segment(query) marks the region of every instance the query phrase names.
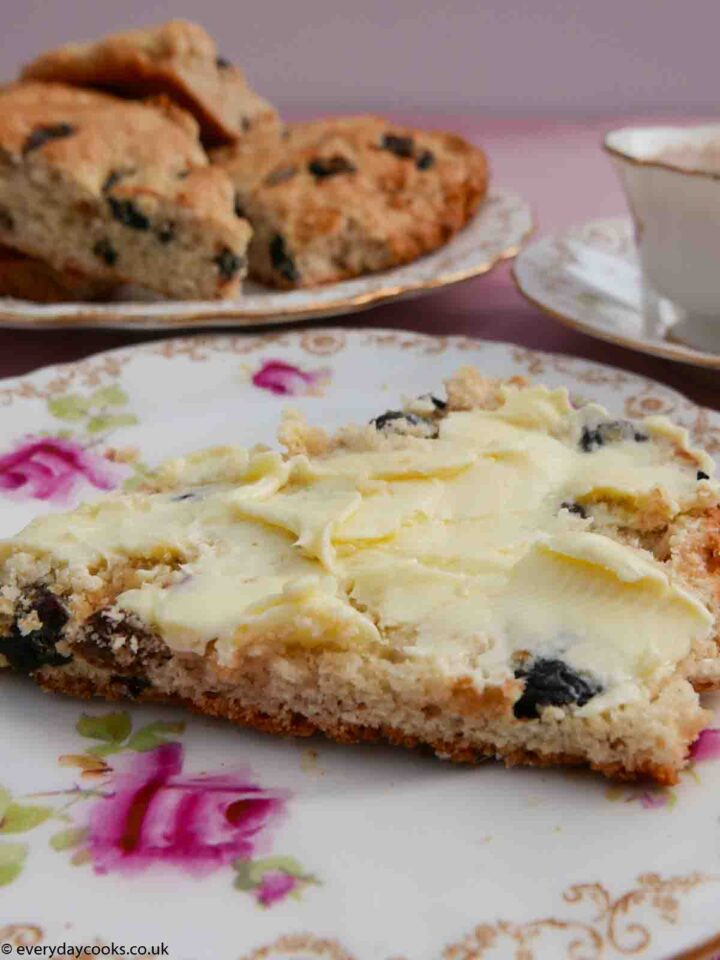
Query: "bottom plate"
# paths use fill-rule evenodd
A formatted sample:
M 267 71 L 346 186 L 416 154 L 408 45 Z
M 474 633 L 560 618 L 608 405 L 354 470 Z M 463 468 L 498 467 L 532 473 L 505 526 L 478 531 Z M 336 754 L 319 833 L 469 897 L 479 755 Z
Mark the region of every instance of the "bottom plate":
M 177 960 L 498 960 L 701 957 L 720 947 L 720 763 L 710 745 L 673 791 L 613 785 L 590 773 L 503 768 L 494 762 L 468 769 L 396 749 L 277 739 L 169 709 L 81 702 L 45 695 L 20 678 L 2 677 L 4 729 L 0 750 L 0 941 L 5 945 L 87 945 L 89 955 L 165 946 Z M 472 363 L 493 376 L 524 374 L 553 385 L 567 384 L 577 399 L 596 399 L 621 416 L 668 413 L 717 456 L 720 452 L 720 417 L 652 381 L 604 366 L 495 343 L 385 331 L 314 330 L 265 336 L 223 336 L 174 339 L 116 351 L 0 384 L 0 534 L 10 535 L 35 514 L 68 506 L 102 487 L 120 485 L 163 457 L 217 442 L 251 443 L 270 438 L 287 403 L 330 426 L 371 417 L 408 396 L 433 388 L 462 364 Z M 130 447 L 139 455 L 131 466 L 124 462 Z

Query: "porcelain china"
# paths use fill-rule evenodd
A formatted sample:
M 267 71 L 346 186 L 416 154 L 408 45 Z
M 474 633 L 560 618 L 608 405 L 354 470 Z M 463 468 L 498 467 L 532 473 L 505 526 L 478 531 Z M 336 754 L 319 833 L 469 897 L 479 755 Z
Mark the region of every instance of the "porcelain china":
M 0 297 L 0 327 L 53 328 L 73 327 L 177 330 L 187 327 L 239 327 L 347 314 L 390 300 L 419 295 L 489 272 L 498 262 L 516 254 L 533 229 L 532 216 L 527 203 L 519 195 L 494 187 L 473 218 L 463 230 L 438 250 L 406 265 L 386 271 L 316 288 L 279 291 L 248 282 L 237 300 L 200 302 L 140 301 L 128 290 L 128 300 L 107 304 L 71 303 L 42 305 Z
M 651 315 L 646 309 L 647 295 L 635 243 L 633 222 L 627 217 L 591 221 L 554 235 L 545 235 L 525 248 L 513 263 L 513 276 L 520 291 L 538 307 L 569 326 L 589 335 L 643 352 L 701 367 L 720 370 L 720 354 L 694 348 L 676 339 L 677 314 L 668 300 L 659 298 Z
M 1 676 L 4 736 L 0 739 L 0 946 L 76 945 L 119 957 L 118 947 L 167 945 L 171 957 L 181 960 L 662 960 L 707 956 L 720 945 L 720 730 L 708 731 L 695 746 L 692 764 L 674 789 L 612 784 L 598 775 L 567 770 L 506 769 L 492 762 L 469 768 L 399 749 L 272 737 L 170 708 L 78 701 L 44 693 L 19 677 Z M 524 375 L 552 385 L 567 384 L 575 401 L 596 399 L 620 417 L 668 413 L 714 455 L 720 456 L 720 417 L 661 385 L 624 371 L 499 343 L 391 331 L 330 329 L 256 336 L 229 335 L 165 340 L 128 348 L 0 383 L 0 535 L 10 535 L 33 517 L 135 482 L 158 460 L 208 444 L 269 441 L 288 403 L 330 428 L 349 421 L 364 422 L 410 395 L 441 389 L 442 379 L 469 362 L 491 376 Z
M 645 310 L 650 321 L 659 316 L 658 298 L 665 298 L 675 316 L 674 336 L 694 348 L 720 355 L 720 272 L 717 267 L 720 245 L 720 124 L 690 128 L 676 127 L 623 128 L 609 133 L 603 142 L 619 174 L 634 222 L 641 266 L 645 282 Z

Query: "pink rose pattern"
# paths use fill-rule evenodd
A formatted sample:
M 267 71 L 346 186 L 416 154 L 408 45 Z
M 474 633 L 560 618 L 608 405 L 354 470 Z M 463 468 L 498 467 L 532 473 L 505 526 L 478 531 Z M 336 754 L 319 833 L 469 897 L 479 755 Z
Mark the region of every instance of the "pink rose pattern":
M 705 762 L 711 760 L 720 759 L 720 728 L 709 728 L 701 732 L 691 749 L 691 760 L 695 763 Z
M 255 892 L 256 897 L 261 906 L 268 907 L 282 900 L 294 891 L 298 885 L 298 878 L 278 870 L 271 870 L 265 873 Z
M 64 505 L 69 501 L 79 484 L 85 481 L 102 490 L 111 490 L 119 481 L 121 473 L 117 467 L 109 461 L 87 449 L 75 441 L 50 436 L 25 438 L 14 450 L 0 456 L 0 491 L 24 498 L 37 499 Z
M 90 813 L 87 844 L 95 871 L 99 873 L 117 872 L 138 873 L 160 862 L 200 876 L 232 863 L 237 859 L 248 860 L 253 857 L 269 825 L 283 813 L 286 797 L 282 793 L 263 790 L 244 776 L 235 774 L 189 776 L 182 774 L 183 750 L 181 743 L 171 742 L 133 756 L 125 767 L 114 774 L 107 794 L 95 802 Z
M 169 737 L 184 731 L 184 723 L 161 720 L 136 729 L 127 710 L 96 715 L 82 714 L 75 727 L 80 735 L 94 742 L 82 753 L 61 756 L 61 765 L 79 768 L 76 783 L 69 791 L 53 791 L 46 796 L 68 798 L 65 810 L 82 801 L 82 813 L 68 826 L 68 816 L 62 815 L 64 827 L 49 840 L 56 851 L 69 850 L 73 864 L 90 864 L 97 875 L 119 874 L 133 876 L 158 868 L 178 870 L 195 877 L 203 877 L 224 868 L 232 871 L 234 889 L 248 893 L 260 907 L 269 908 L 290 897 L 297 899 L 306 887 L 319 882 L 292 857 L 271 854 L 272 828 L 286 816 L 289 792 L 261 788 L 247 771 L 192 774 L 185 773 L 183 744 Z M 37 818 L 38 807 L 28 807 L 34 816 L 23 829 L 31 829 L 43 820 Z M 44 808 L 46 817 L 54 815 L 51 808 Z
M 314 371 L 304 371 L 298 367 L 280 360 L 268 360 L 263 362 L 259 370 L 254 373 L 252 380 L 253 385 L 277 395 L 294 396 L 300 396 L 316 392 L 322 384 L 330 378 L 330 370 L 322 369 Z

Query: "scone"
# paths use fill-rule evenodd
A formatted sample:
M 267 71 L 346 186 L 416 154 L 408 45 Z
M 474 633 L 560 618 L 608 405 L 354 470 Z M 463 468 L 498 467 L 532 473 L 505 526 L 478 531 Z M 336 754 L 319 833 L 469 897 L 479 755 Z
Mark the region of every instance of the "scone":
M 233 190 L 225 173 L 209 164 L 197 137 L 196 121 L 177 107 L 160 103 L 150 106 L 58 84 L 28 82 L 0 90 L 0 242 L 43 260 L 59 271 L 71 270 L 109 282 L 133 282 L 177 299 L 215 299 L 234 296 L 244 273 L 250 226 L 233 213 Z
M 286 452 L 217 448 L 164 464 L 145 491 L 112 495 L 67 514 L 40 517 L 2 546 L 1 652 L 7 666 L 30 675 L 46 688 L 83 696 L 169 701 L 275 733 L 306 735 L 319 731 L 344 742 L 382 738 L 408 746 L 423 744 L 456 761 L 498 756 L 510 764 L 584 763 L 611 776 L 675 782 L 696 736 L 710 718 L 692 685 L 719 682 L 719 491 L 709 456 L 689 446 L 686 434 L 661 417 L 634 422 L 613 419 L 599 406 L 572 407 L 565 390 L 489 381 L 466 369 L 449 384 L 447 401 L 430 395 L 331 438 L 290 414 L 280 430 Z
M 104 301 L 111 298 L 115 285 L 98 279 L 90 278 L 71 270 L 59 271 L 39 259 L 25 255 L 8 247 L 0 246 L 0 297 L 43 303 Z
M 279 121 L 275 109 L 250 87 L 240 69 L 219 56 L 213 39 L 197 24 L 181 20 L 174 20 L 158 26 L 115 34 L 94 43 L 74 43 L 43 54 L 23 69 L 22 78 L 49 81 L 58 81 L 78 86 L 100 88 L 131 99 L 164 94 L 195 116 L 200 125 L 203 141 L 212 145 L 228 143 L 256 128 L 277 126 Z
M 250 248 L 250 273 L 256 280 L 280 288 L 306 287 L 342 280 L 406 263 L 442 245 L 468 222 L 487 192 L 488 172 L 484 153 L 454 134 L 404 129 L 378 117 L 359 116 L 288 125 L 283 132 L 264 130 L 214 154 L 212 159 L 229 173 L 236 188 L 238 212 L 251 220 L 254 233 Z

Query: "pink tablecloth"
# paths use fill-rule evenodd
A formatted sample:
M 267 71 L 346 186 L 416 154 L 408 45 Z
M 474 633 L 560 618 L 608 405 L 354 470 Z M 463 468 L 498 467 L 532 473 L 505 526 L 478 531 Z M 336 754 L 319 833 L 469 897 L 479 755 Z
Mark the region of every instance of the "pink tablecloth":
M 385 305 L 349 318 L 351 324 L 405 328 L 430 333 L 459 334 L 512 342 L 539 349 L 571 354 L 626 368 L 671 385 L 703 404 L 720 410 L 720 375 L 650 357 L 597 341 L 562 326 L 526 302 L 513 286 L 506 264 L 486 276 L 436 293 L 418 301 Z M 416 122 L 456 129 L 485 146 L 490 157 L 496 182 L 524 194 L 532 204 L 540 231 L 553 231 L 590 218 L 623 214 L 624 202 L 610 165 L 599 146 L 603 131 L 618 125 L 617 119 L 570 125 L 558 122 L 488 119 L 467 116 L 451 118 L 414 118 Z M 0 377 L 19 374 L 39 366 L 72 360 L 102 350 L 141 341 L 149 337 L 115 332 L 77 331 L 53 332 L 0 331 Z

